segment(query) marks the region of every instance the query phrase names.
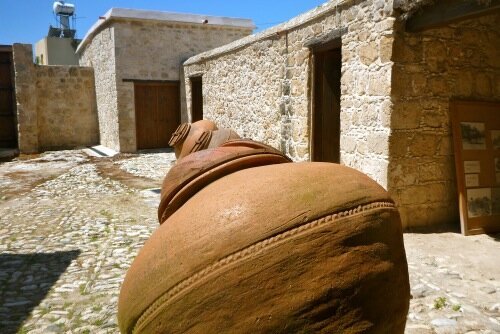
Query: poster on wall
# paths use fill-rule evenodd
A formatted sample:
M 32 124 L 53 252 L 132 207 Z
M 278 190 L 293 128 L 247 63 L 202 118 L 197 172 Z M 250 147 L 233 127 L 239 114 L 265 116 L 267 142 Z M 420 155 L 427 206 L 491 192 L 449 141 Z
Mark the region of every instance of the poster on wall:
M 465 150 L 481 150 L 486 148 L 485 141 L 485 123 L 467 122 L 461 122 L 460 125 L 461 133 L 463 148 Z
M 500 150 L 500 130 L 493 130 L 491 131 L 491 135 L 492 145 L 494 150 Z
M 466 188 L 477 187 L 479 186 L 479 174 L 465 174 L 465 180 Z
M 500 232 L 500 103 L 473 101 L 451 101 L 450 106 L 457 184 L 461 228 L 463 235 Z
M 464 161 L 464 173 L 468 174 L 471 173 L 480 173 L 480 162 L 478 161 Z
M 495 169 L 496 179 L 496 183 L 500 184 L 500 156 L 499 158 L 495 158 Z
M 491 205 L 492 200 L 491 197 L 491 188 L 479 188 L 477 189 L 473 189 L 467 190 L 467 198 L 468 216 L 469 218 L 476 217 L 488 216 L 492 214 Z
M 500 187 L 496 187 L 498 188 L 492 188 L 491 195 L 491 202 L 492 214 L 495 215 L 500 215 Z

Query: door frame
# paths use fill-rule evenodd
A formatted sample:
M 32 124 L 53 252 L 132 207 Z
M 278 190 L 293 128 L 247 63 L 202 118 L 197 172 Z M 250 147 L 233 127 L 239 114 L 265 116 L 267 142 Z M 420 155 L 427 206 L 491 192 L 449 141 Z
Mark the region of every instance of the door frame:
M 13 136 L 14 136 L 12 141 L 13 143 L 12 147 L 17 149 L 19 145 L 18 132 L 18 124 L 17 109 L 15 91 L 16 93 L 15 86 L 15 74 L 14 69 L 13 48 L 11 45 L 0 45 L 0 53 L 8 53 L 10 56 L 10 81 L 11 100 L 12 104 L 11 109 L 12 118 Z
M 176 120 L 176 126 L 180 124 L 181 116 L 181 105 L 180 101 L 181 97 L 180 92 L 180 87 L 181 83 L 180 80 L 142 80 L 128 79 L 123 79 L 124 82 L 133 82 L 134 98 L 134 112 L 135 122 L 136 150 L 149 149 L 147 148 L 140 148 L 140 143 L 138 131 L 139 131 L 138 120 L 139 119 L 138 114 L 136 93 L 136 86 L 155 86 L 176 87 L 178 92 L 176 107 L 177 110 L 175 114 Z
M 201 74 L 196 76 L 193 76 L 189 77 L 189 81 L 191 86 L 191 122 L 193 122 L 204 119 L 203 118 L 203 82 Z M 194 117 L 199 115 L 195 115 L 195 103 L 198 103 L 196 109 L 196 110 L 200 109 L 201 118 L 197 117 L 196 118 Z M 195 90 L 193 89 L 195 85 L 199 85 L 199 96 L 195 96 Z
M 315 158 L 317 154 L 315 144 L 315 134 L 317 125 L 315 120 L 316 116 L 317 105 L 316 96 L 318 88 L 316 84 L 317 58 L 317 54 L 332 50 L 339 50 L 342 55 L 342 44 L 341 35 L 334 34 L 334 38 L 328 41 L 321 41 L 321 43 L 309 45 L 310 53 L 310 81 L 311 85 L 310 94 L 311 107 L 310 112 L 310 132 L 309 137 L 310 159 L 312 161 L 317 161 Z M 339 139 L 339 164 L 340 162 L 340 137 Z M 340 136 L 340 123 L 339 125 L 339 138 Z M 339 78 L 341 81 L 341 76 Z

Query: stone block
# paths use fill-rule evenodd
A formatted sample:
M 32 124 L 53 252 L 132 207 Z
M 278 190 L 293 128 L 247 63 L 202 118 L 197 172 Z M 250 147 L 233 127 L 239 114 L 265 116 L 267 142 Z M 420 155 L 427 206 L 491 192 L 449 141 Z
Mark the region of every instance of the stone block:
M 391 127 L 394 129 L 415 129 L 419 127 L 422 110 L 421 104 L 417 101 L 400 101 L 398 102 L 394 102 L 394 105 L 392 114 Z
M 449 129 L 449 115 L 444 110 L 436 109 L 426 110 L 422 112 L 422 119 L 421 117 L 422 126 L 426 127 L 430 127 L 438 129 Z
M 394 40 L 392 36 L 383 36 L 380 38 L 379 45 L 379 57 L 381 62 L 383 63 L 390 62 L 392 58 L 393 46 L 393 42 Z
M 367 137 L 367 146 L 370 153 L 379 155 L 383 155 L 387 156 L 389 153 L 389 149 L 388 136 L 385 134 L 380 134 L 376 133 L 378 134 L 369 134 Z
M 439 77 L 432 77 L 428 79 L 427 88 L 427 89 L 432 95 L 437 96 L 448 96 L 449 94 L 449 88 L 447 80 L 445 77 L 437 76 Z
M 375 42 L 370 42 L 366 44 L 359 47 L 358 51 L 360 60 L 363 64 L 368 66 L 373 63 L 378 59 L 378 48 Z
M 427 40 L 424 44 L 424 62 L 426 62 L 432 59 L 444 60 L 447 56 L 447 49 L 445 44 L 439 40 L 433 38 L 428 41 Z
M 391 92 L 391 83 L 390 70 L 380 70 L 376 72 L 370 72 L 368 81 L 368 85 L 367 94 L 374 96 L 389 96 Z
M 473 72 L 469 71 L 460 71 L 460 72 L 457 76 L 455 84 L 455 91 L 458 96 L 467 97 L 471 96 L 473 90 L 474 84 L 474 77 Z
M 409 143 L 411 142 L 411 138 L 409 134 L 405 132 L 399 132 L 393 131 L 389 139 L 389 156 L 392 158 L 399 158 L 407 156 L 409 152 Z
M 429 162 L 425 163 L 418 164 L 418 178 L 419 182 L 425 182 L 440 181 L 445 178 L 444 173 L 444 169 L 442 163 L 436 162 Z
M 434 156 L 438 150 L 438 145 L 442 136 L 431 133 L 424 132 L 426 133 L 415 133 L 409 145 L 409 154 L 412 156 L 417 157 Z
M 383 32 L 385 31 L 392 32 L 394 27 L 395 22 L 395 18 L 391 17 L 389 17 L 375 24 L 375 30 L 378 32 Z M 384 3 L 384 1 L 381 1 L 381 3 Z
M 439 140 L 437 154 L 441 156 L 452 156 L 453 154 L 453 146 L 452 137 L 450 132 L 443 134 L 439 137 Z
M 394 36 L 393 58 L 394 62 L 399 63 L 420 63 L 423 58 L 423 47 L 420 39 L 414 39 L 418 43 L 414 43 L 411 38 L 408 38 L 406 34 L 399 34 Z
M 430 195 L 429 193 L 431 190 L 428 185 L 409 185 L 404 188 L 399 190 L 401 195 L 399 205 L 403 206 L 406 205 L 425 204 L 430 202 Z
M 354 153 L 356 150 L 357 146 L 357 142 L 356 138 L 353 138 L 349 136 L 345 135 L 341 135 L 340 141 L 340 145 L 342 152 L 349 153 Z
M 477 95 L 482 96 L 490 96 L 491 94 L 491 81 L 489 75 L 485 73 L 476 73 L 475 76 L 475 88 L 474 90 Z
M 428 84 L 428 76 L 422 73 L 412 73 L 409 77 L 409 82 L 410 86 L 406 89 L 408 96 L 420 96 L 429 94 L 428 91 L 427 82 Z
M 380 118 L 380 126 L 381 126 L 388 129 L 391 128 L 391 124 L 392 110 L 393 105 L 391 101 L 389 100 L 384 100 L 380 105 L 378 113 Z
M 388 185 L 389 189 L 396 188 L 403 188 L 407 186 L 416 185 L 418 178 L 418 173 L 417 168 L 413 159 L 391 159 L 388 170 Z

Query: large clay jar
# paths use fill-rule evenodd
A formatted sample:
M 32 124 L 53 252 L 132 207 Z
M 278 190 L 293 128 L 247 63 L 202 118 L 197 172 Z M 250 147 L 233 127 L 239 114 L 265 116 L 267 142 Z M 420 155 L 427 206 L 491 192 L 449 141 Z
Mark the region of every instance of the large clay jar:
M 218 129 L 214 122 L 207 120 L 201 120 L 191 124 L 189 123 L 182 123 L 172 135 L 169 141 L 169 146 L 174 147 L 176 158 L 179 159 L 189 154 L 206 148 L 210 141 L 212 131 L 214 131 Z
M 118 316 L 120 331 L 127 333 L 403 333 L 409 304 L 409 282 L 399 214 L 393 202 L 383 188 L 362 173 L 341 165 L 326 163 L 289 163 L 270 156 L 273 152 L 260 152 L 271 164 L 259 166 L 259 158 L 253 157 L 253 163 L 240 164 L 240 157 L 250 153 L 245 150 L 228 152 L 227 146 L 190 154 L 188 163 L 179 160 L 178 165 L 186 171 L 192 170 L 190 177 L 172 169 L 169 173 L 172 184 L 164 185 L 159 215 L 162 223 L 146 243 L 128 271 L 120 293 Z M 206 168 L 196 167 L 196 154 L 202 161 L 212 155 L 218 162 Z M 229 173 L 221 172 L 225 164 L 231 167 Z
M 181 124 L 172 135 L 169 145 L 174 147 L 175 154 L 177 159 L 181 159 L 192 153 L 209 148 L 215 148 L 229 141 L 235 140 L 240 138 L 237 133 L 230 129 L 218 129 L 214 122 L 206 120 L 201 120 L 191 124 L 187 123 Z

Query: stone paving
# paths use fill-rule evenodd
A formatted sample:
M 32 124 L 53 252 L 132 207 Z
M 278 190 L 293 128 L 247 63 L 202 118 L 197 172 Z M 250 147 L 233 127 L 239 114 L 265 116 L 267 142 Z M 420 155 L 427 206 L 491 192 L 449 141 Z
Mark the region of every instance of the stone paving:
M 174 153 L 120 154 L 111 158 L 97 158 L 88 156 L 81 150 L 48 152 L 41 155 L 20 157 L 14 161 L 0 163 L 0 333 L 117 333 L 116 312 L 120 285 L 128 267 L 142 245 L 157 226 L 156 210 L 162 178 L 174 161 Z M 455 233 L 415 234 L 407 233 L 405 238 L 413 297 L 408 318 L 406 334 L 446 333 L 500 333 L 500 267 L 497 258 L 500 253 L 498 236 L 463 237 Z
M 137 188 L 107 176 L 97 167 L 105 158 L 99 159 L 88 157 L 79 151 L 47 153 L 38 158 L 0 164 L 0 333 L 113 333 L 117 332 L 116 312 L 119 289 L 125 273 L 139 249 L 157 226 L 156 209 L 159 199 L 158 188 L 152 190 Z M 118 158 L 108 159 L 107 164 L 130 175 L 152 175 L 142 183 L 148 187 L 153 183 L 160 187 L 162 177 L 174 159 L 173 153 L 161 153 L 152 155 L 148 154 L 131 157 L 125 161 Z M 29 179 L 27 173 L 47 172 L 48 179 L 42 177 Z

